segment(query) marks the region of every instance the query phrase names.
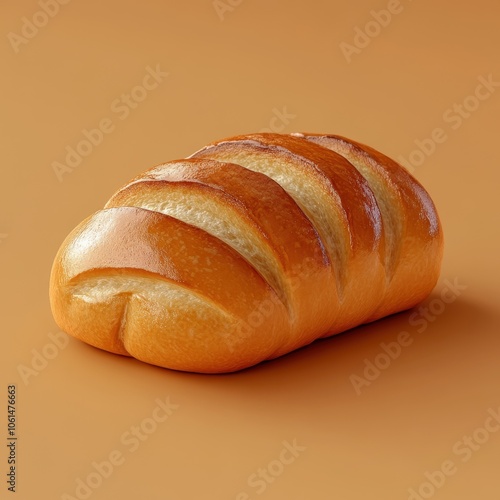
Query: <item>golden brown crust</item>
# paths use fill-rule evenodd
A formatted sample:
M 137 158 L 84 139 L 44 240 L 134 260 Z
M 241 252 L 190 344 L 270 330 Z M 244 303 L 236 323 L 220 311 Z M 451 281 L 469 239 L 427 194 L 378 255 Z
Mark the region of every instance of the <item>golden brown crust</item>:
M 438 215 L 432 199 L 420 183 L 405 169 L 393 160 L 370 147 L 341 136 L 313 134 L 296 134 L 332 150 L 343 156 L 355 166 L 367 179 L 381 207 L 385 204 L 386 210 L 382 210 L 384 226 L 391 225 L 395 234 L 389 243 L 393 248 L 387 249 L 387 255 L 392 257 L 386 264 L 388 279 L 384 301 L 371 319 L 376 319 L 413 306 L 425 298 L 436 284 L 439 274 L 443 251 L 443 235 Z
M 168 368 L 209 373 L 231 372 L 283 354 L 315 340 L 415 305 L 430 293 L 438 277 L 442 253 L 442 230 L 433 204 L 423 187 L 395 162 L 368 147 L 338 136 L 307 134 L 254 134 L 217 141 L 194 154 L 191 158 L 160 165 L 140 175 L 117 192 L 103 209 L 81 223 L 65 240 L 55 259 L 51 275 L 50 296 L 54 317 L 61 329 L 96 347 Z
M 176 360 L 176 353 L 191 350 L 191 361 L 196 359 L 198 364 L 189 368 L 199 371 L 213 372 L 206 349 L 210 348 L 218 366 L 229 365 L 238 367 L 250 357 L 255 363 L 273 355 L 286 337 L 289 323 L 286 309 L 260 275 L 238 254 L 219 240 L 203 231 L 166 215 L 131 207 L 120 207 L 99 211 L 79 225 L 68 238 L 58 254 L 53 269 L 51 296 L 56 322 L 65 330 L 93 345 L 114 352 L 131 354 L 140 359 L 149 357 L 148 350 L 162 352 L 164 362 L 158 359 L 156 363 L 181 369 L 185 359 Z M 272 314 L 262 316 L 260 329 L 252 329 L 251 336 L 241 326 L 245 338 L 227 338 L 240 320 L 250 324 L 256 305 L 272 305 Z M 175 314 L 166 314 L 157 306 L 176 299 L 166 295 L 173 289 L 173 295 L 180 287 L 186 308 L 178 318 Z M 249 350 L 243 354 L 243 359 L 229 359 L 234 346 L 243 341 Z M 194 321 L 202 303 L 215 317 L 207 317 L 204 324 Z M 178 324 L 193 324 L 194 331 L 174 333 Z M 220 329 L 225 321 L 230 328 L 219 332 L 209 330 L 215 319 Z M 120 293 L 108 294 L 113 280 L 120 281 Z M 150 297 L 143 290 L 144 280 L 150 289 L 157 288 L 157 293 Z M 141 342 L 137 342 L 137 329 L 148 331 Z M 187 294 L 193 295 L 196 300 L 192 307 L 185 303 Z M 128 313 L 124 322 L 123 315 L 131 301 L 134 314 Z M 134 340 L 132 351 L 129 345 L 129 336 Z M 156 340 L 155 344 L 148 340 L 152 335 Z M 252 353 L 259 355 L 256 361 Z
M 311 186 L 316 185 L 327 194 L 322 200 L 321 212 L 330 209 L 330 227 L 322 228 L 316 223 L 316 229 L 325 243 L 332 232 L 336 237 L 330 248 L 326 244 L 339 290 L 339 311 L 327 330 L 327 336 L 347 329 L 359 324 L 359 317 L 368 318 L 377 308 L 382 299 L 385 270 L 383 266 L 385 246 L 380 212 L 374 196 L 365 180 L 353 166 L 341 156 L 322 147 L 299 138 L 277 134 L 252 134 L 225 139 L 207 146 L 193 155 L 194 158 L 211 158 L 225 161 L 244 162 L 247 168 L 260 168 L 258 162 L 264 162 L 272 167 L 279 163 L 286 163 L 289 170 L 297 173 L 299 181 Z M 265 172 L 280 182 L 280 172 Z M 302 205 L 314 225 L 315 217 Z M 292 197 L 297 195 L 289 190 Z
M 247 232 L 254 231 L 259 239 L 260 250 L 272 252 L 278 286 L 273 286 L 272 280 L 267 280 L 288 307 L 292 329 L 295 333 L 282 345 L 282 351 L 287 352 L 308 340 L 312 341 L 331 324 L 338 312 L 334 307 L 324 306 L 338 302 L 328 257 L 316 230 L 292 198 L 278 184 L 268 177 L 235 164 L 203 159 L 187 159 L 173 161 L 151 169 L 122 188 L 108 202 L 106 207 L 127 206 L 140 206 L 141 201 L 159 197 L 165 199 L 180 191 L 194 193 L 205 200 L 210 199 L 222 207 L 217 214 L 219 218 L 226 217 L 232 224 L 243 221 Z M 324 291 L 320 301 L 317 296 L 318 288 Z

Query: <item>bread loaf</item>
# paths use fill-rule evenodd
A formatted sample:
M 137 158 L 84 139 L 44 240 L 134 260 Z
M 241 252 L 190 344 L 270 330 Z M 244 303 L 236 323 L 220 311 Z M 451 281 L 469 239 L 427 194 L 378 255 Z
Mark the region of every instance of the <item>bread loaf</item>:
M 162 164 L 135 178 L 113 195 L 104 208 L 82 222 L 64 241 L 53 264 L 50 287 L 51 307 L 57 324 L 68 333 L 96 347 L 171 369 L 209 373 L 232 372 L 284 354 L 316 340 L 412 307 L 429 295 L 438 280 L 443 244 L 441 225 L 433 203 L 425 189 L 399 164 L 371 148 L 339 136 L 308 134 L 254 134 L 230 138 L 208 145 L 190 157 Z

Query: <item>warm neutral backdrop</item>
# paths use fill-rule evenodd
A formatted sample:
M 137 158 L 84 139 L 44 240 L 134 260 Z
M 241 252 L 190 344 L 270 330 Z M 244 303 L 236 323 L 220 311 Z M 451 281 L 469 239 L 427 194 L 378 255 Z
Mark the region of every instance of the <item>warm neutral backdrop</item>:
M 0 186 L 1 399 L 0 436 L 7 439 L 7 385 L 17 385 L 16 494 L 2 481 L 0 497 L 27 500 L 71 499 L 222 500 L 324 500 L 407 499 L 492 500 L 500 497 L 500 397 L 499 216 L 500 6 L 495 0 L 458 1 L 364 0 L 359 2 L 270 0 L 167 1 L 26 0 L 2 2 L 0 20 L 2 75 L 0 83 L 2 179 Z M 169 371 L 93 349 L 60 333 L 52 320 L 48 300 L 48 276 L 54 255 L 66 234 L 85 217 L 101 207 L 114 190 L 141 171 L 163 161 L 183 157 L 214 139 L 263 129 L 338 133 L 368 144 L 406 163 L 435 199 L 444 226 L 446 243 L 441 282 L 422 308 L 409 311 L 316 344 L 278 360 L 233 375 L 207 376 Z M 9 447 L 0 446 L 0 470 L 5 480 Z M 407 333 L 404 347 L 394 345 L 402 331 Z M 392 346 L 393 359 L 383 353 Z

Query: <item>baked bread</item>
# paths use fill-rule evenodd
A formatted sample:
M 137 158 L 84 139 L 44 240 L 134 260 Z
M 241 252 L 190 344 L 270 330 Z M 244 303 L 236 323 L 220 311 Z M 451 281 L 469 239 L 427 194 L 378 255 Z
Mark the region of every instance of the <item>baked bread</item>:
M 134 179 L 113 195 L 104 208 L 82 222 L 64 241 L 54 261 L 50 286 L 51 307 L 58 326 L 68 333 L 96 347 L 171 369 L 209 373 L 232 372 L 284 354 L 322 338 L 415 306 L 431 292 L 438 278 L 443 248 L 442 229 L 433 203 L 425 189 L 399 164 L 371 148 L 339 136 L 308 134 L 254 134 L 230 138 L 208 145 L 190 157 L 161 164 Z

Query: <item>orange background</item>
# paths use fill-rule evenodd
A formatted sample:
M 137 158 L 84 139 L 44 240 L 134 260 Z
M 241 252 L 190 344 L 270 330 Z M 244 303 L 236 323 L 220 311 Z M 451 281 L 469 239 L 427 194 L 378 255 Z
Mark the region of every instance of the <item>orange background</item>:
M 17 384 L 18 452 L 16 496 L 9 497 L 3 479 L 0 497 L 43 500 L 76 497 L 77 479 L 95 481 L 88 498 L 165 500 L 222 499 L 324 500 L 409 499 L 411 488 L 429 498 L 457 500 L 500 498 L 500 435 L 489 416 L 500 408 L 499 269 L 498 203 L 500 86 L 477 90 L 481 77 L 500 83 L 499 3 L 492 0 L 431 2 L 403 0 L 324 1 L 221 0 L 218 14 L 212 0 L 184 2 L 93 1 L 71 0 L 50 18 L 44 18 L 39 2 L 2 2 L 0 21 L 2 70 L 0 250 L 2 322 L 1 373 L 2 409 L 7 405 L 7 384 Z M 53 256 L 67 233 L 84 218 L 101 207 L 116 189 L 140 172 L 163 161 L 186 156 L 213 139 L 265 129 L 338 133 L 370 145 L 395 158 L 413 158 L 414 173 L 435 199 L 444 227 L 446 243 L 441 282 L 424 305 L 434 312 L 409 311 L 318 343 L 282 358 L 233 375 L 209 376 L 168 371 L 94 349 L 72 339 L 56 348 L 48 334 L 58 334 L 48 304 L 48 278 Z M 58 179 L 52 163 L 65 163 L 66 147 L 74 147 L 106 117 L 114 127 L 78 166 Z M 367 362 L 385 363 L 381 343 L 393 343 L 404 330 L 413 341 L 357 391 L 352 381 L 364 376 Z M 141 102 L 123 109 L 122 97 L 143 81 L 149 65 L 169 74 L 151 91 L 134 90 Z M 97 476 L 92 463 L 111 459 L 117 461 L 108 477 Z M 166 421 L 156 399 L 179 405 Z M 463 289 L 443 297 L 446 281 L 457 282 Z M 8 448 L 1 446 L 0 469 L 5 480 Z M 358 45 L 348 61 L 340 48 L 353 43 Z M 131 440 L 134 425 L 150 433 Z M 301 452 L 284 452 L 284 441 L 293 446 L 294 440 Z M 2 439 L 6 438 L 7 415 L 0 417 Z M 30 30 L 23 18 L 46 25 Z M 375 22 L 374 13 L 389 8 L 399 13 L 380 14 Z M 445 461 L 448 473 L 433 474 Z M 428 154 L 415 153 L 418 140 Z M 373 37 L 362 40 L 365 27 Z

